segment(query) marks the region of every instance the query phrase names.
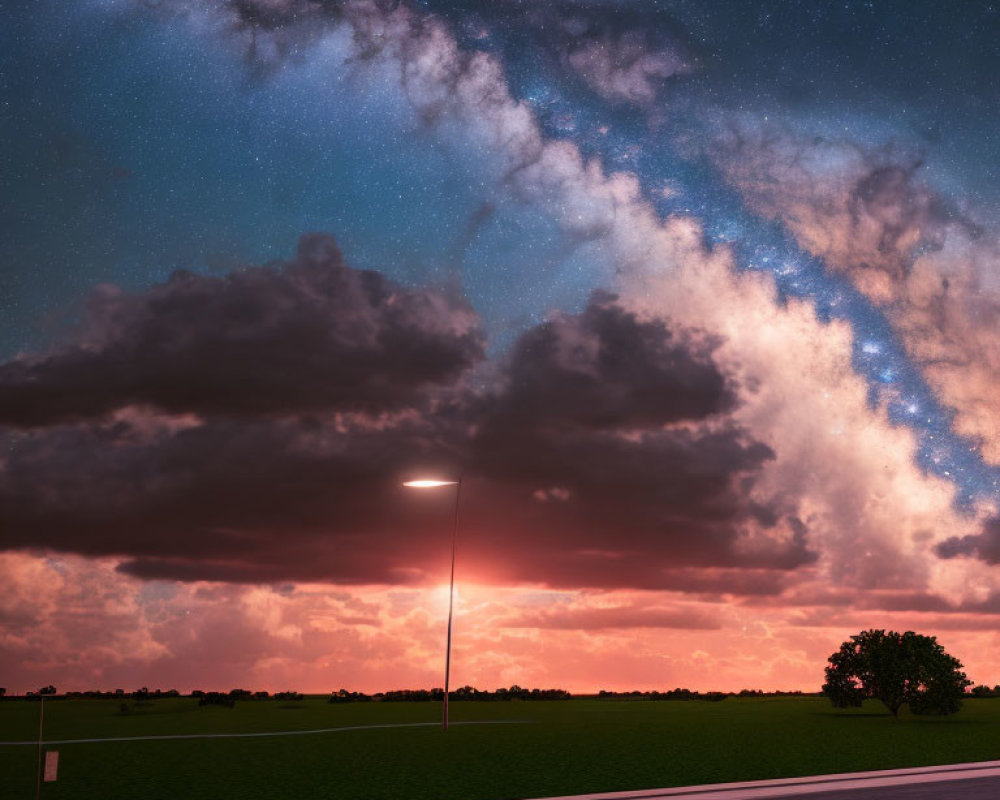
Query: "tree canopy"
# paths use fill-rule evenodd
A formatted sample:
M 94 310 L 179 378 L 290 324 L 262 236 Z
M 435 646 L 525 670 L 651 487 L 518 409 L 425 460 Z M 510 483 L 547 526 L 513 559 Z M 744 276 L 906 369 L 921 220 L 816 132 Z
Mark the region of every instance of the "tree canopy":
M 966 686 L 970 685 L 959 661 L 945 652 L 935 638 L 908 631 L 904 633 L 871 629 L 853 636 L 830 656 L 822 691 L 837 708 L 861 706 L 864 699 L 879 699 L 897 719 L 901 707 L 906 704 L 914 714 L 949 714 L 959 711 Z

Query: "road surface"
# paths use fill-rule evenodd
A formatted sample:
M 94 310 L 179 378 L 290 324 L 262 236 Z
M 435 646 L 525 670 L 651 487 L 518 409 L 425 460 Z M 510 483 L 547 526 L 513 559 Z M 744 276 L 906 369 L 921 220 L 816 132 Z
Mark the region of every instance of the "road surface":
M 808 796 L 813 800 L 995 800 L 1000 797 L 1000 777 L 970 779 L 948 782 L 934 782 L 877 788 L 845 790 Z
M 591 794 L 545 798 L 540 800 L 777 800 L 787 798 L 801 798 L 805 800 L 998 800 L 1000 796 L 1000 760 L 920 768 L 825 775 L 787 779 Z

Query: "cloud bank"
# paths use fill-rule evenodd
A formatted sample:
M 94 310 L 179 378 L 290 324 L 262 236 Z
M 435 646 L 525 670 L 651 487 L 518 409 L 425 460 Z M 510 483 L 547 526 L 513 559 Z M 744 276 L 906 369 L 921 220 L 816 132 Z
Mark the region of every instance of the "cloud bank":
M 178 272 L 169 282 L 141 295 L 130 295 L 108 285 L 93 292 L 87 304 L 86 324 L 73 344 L 45 357 L 24 357 L 0 366 L 0 424 L 35 427 L 99 416 L 129 406 L 150 406 L 166 414 L 253 416 L 334 409 L 372 414 L 416 405 L 423 389 L 432 384 L 446 384 L 483 357 L 483 341 L 475 312 L 440 293 L 408 289 L 391 283 L 376 272 L 345 268 L 337 245 L 327 236 L 303 236 L 294 259 L 277 268 L 251 267 L 220 279 Z
M 429 571 L 439 520 L 418 512 L 397 486 L 402 475 L 430 467 L 468 476 L 470 555 L 507 580 L 590 585 L 661 585 L 667 567 L 745 563 L 732 549 L 745 525 L 793 530 L 787 545 L 751 560 L 757 566 L 784 570 L 811 560 L 804 523 L 749 496 L 755 473 L 775 455 L 732 421 L 736 390 L 712 359 L 719 342 L 656 318 L 641 318 L 609 293 L 597 292 L 581 314 L 561 314 L 523 333 L 507 356 L 484 367 L 477 318 L 469 308 L 437 291 L 396 287 L 377 274 L 346 267 L 332 238 L 304 236 L 294 259 L 278 266 L 244 269 L 220 280 L 180 274 L 142 294 L 129 295 L 104 287 L 93 297 L 77 339 L 44 356 L 12 362 L 0 369 L 0 419 L 9 448 L 0 478 L 5 547 L 43 547 L 128 558 L 121 568 L 137 575 L 188 580 L 268 581 L 319 578 L 349 583 L 410 582 Z M 530 540 L 533 558 L 519 557 Z

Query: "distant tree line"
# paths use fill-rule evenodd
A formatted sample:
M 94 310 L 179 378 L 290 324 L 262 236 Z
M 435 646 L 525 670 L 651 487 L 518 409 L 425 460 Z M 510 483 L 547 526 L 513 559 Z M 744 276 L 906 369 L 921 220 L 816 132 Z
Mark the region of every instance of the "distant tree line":
M 721 701 L 730 696 L 726 693 L 713 691 L 703 693 L 687 689 L 677 688 L 666 692 L 652 691 L 640 691 L 636 690 L 625 692 L 618 692 L 602 690 L 597 695 L 599 699 L 625 699 L 648 700 L 681 701 L 693 700 L 712 701 Z
M 235 688 L 225 692 L 212 692 L 196 689 L 184 696 L 177 689 L 161 690 L 142 687 L 131 692 L 120 688 L 110 691 L 94 690 L 66 692 L 62 697 L 73 699 L 110 699 L 143 701 L 188 696 L 199 700 L 201 705 L 221 705 L 232 707 L 235 701 L 262 701 L 272 699 L 282 701 L 300 701 L 304 699 L 303 693 L 291 690 L 271 694 L 266 691 Z M 800 691 L 771 691 L 744 689 L 738 692 L 701 692 L 680 688 L 666 691 L 630 691 L 620 692 L 601 690 L 596 696 L 600 699 L 677 700 L 719 701 L 729 696 L 744 697 L 775 697 L 811 695 Z M 574 696 L 562 689 L 526 689 L 515 684 L 508 688 L 499 688 L 491 692 L 466 685 L 449 693 L 449 701 L 566 700 Z M 395 690 L 370 694 L 342 689 L 332 693 L 328 699 L 328 703 L 379 702 L 439 702 L 443 700 L 443 688 Z M 992 689 L 987 686 L 977 686 L 971 692 L 971 697 L 1000 697 L 1000 684 Z M 51 685 L 25 694 L 28 699 L 37 699 L 42 696 L 56 696 L 56 687 Z M 6 690 L 0 686 L 0 698 L 4 698 Z M 576 695 L 580 697 L 594 697 L 596 695 Z
M 515 685 L 508 688 L 500 688 L 492 692 L 466 685 L 454 691 L 449 691 L 449 701 L 465 701 L 562 700 L 571 699 L 572 695 L 567 691 L 560 689 L 528 689 Z M 444 691 L 440 688 L 433 689 L 399 690 L 376 693 L 372 695 L 340 689 L 329 696 L 328 703 L 373 702 L 419 702 L 442 701 L 444 697 Z
M 202 690 L 192 690 L 191 697 L 199 699 L 199 705 L 219 705 L 232 708 L 237 700 L 244 701 L 265 701 L 271 699 L 281 701 L 301 701 L 306 697 L 303 693 L 291 690 L 277 692 L 272 695 L 265 691 L 253 691 L 245 689 L 232 689 L 228 693 L 216 692 L 206 692 Z
M 328 700 L 329 703 L 371 702 L 375 699 L 371 695 L 355 691 L 352 692 L 345 689 L 340 690 L 332 693 Z
M 272 696 L 266 691 L 254 691 L 246 689 L 235 688 L 225 692 L 206 692 L 200 689 L 192 690 L 189 696 L 200 699 L 208 695 L 221 695 L 226 696 L 234 700 L 268 700 Z M 281 693 L 275 695 L 276 699 Z
M 977 685 L 972 688 L 969 693 L 971 697 L 986 698 L 993 698 L 1000 697 L 1000 683 L 992 688 L 986 685 Z
M 70 699 L 125 699 L 146 700 L 182 697 L 181 693 L 176 689 L 163 690 L 158 688 L 153 690 L 144 687 L 130 692 L 120 688 L 113 690 L 98 690 L 68 691 L 60 695 L 55 686 L 50 685 L 34 691 L 28 691 L 23 697 L 31 699 L 37 699 L 41 697 L 56 697 Z M 0 686 L 0 699 L 6 695 L 6 690 Z M 6 699 L 15 699 L 12 695 Z
M 804 693 L 798 690 L 790 691 L 777 690 L 769 692 L 757 689 L 744 689 L 737 692 L 726 692 L 716 691 L 700 692 L 683 688 L 677 688 L 662 692 L 654 690 L 650 691 L 640 691 L 636 690 L 621 692 L 602 690 L 596 695 L 598 699 L 654 700 L 673 701 L 699 700 L 704 701 L 720 701 L 730 697 L 778 697 L 819 696 L 820 693 Z

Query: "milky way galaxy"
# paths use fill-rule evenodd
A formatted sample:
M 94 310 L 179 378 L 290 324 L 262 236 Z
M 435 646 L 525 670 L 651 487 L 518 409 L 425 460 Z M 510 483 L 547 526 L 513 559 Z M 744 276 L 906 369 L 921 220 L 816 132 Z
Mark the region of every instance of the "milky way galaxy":
M 937 635 L 977 682 L 1000 683 L 1000 266 L 999 9 L 989 2 L 802 2 L 359 0 L 46 0 L 12 5 L 0 37 L 0 662 L 8 690 L 134 686 L 375 690 L 440 685 L 453 490 L 407 491 L 404 479 L 463 477 L 452 682 L 488 688 L 514 683 L 572 689 L 817 689 L 827 654 L 861 627 L 890 627 Z

